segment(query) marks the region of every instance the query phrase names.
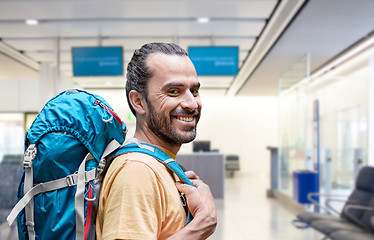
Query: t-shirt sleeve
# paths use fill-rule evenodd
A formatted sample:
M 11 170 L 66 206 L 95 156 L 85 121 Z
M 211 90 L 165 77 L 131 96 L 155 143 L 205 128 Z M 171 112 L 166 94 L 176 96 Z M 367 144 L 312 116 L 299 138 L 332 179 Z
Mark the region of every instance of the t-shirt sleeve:
M 162 189 L 154 172 L 146 164 L 131 161 L 126 163 L 122 169 L 117 174 L 111 186 L 104 211 L 104 217 L 102 239 L 157 239 L 162 223 Z

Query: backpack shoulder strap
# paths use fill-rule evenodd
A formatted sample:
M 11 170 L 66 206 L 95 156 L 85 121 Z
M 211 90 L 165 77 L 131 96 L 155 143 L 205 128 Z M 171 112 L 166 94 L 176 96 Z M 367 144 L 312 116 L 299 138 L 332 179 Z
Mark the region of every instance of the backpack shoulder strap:
M 125 153 L 136 152 L 150 155 L 156 159 L 176 174 L 182 182 L 193 186 L 192 182 L 189 180 L 181 167 L 177 162 L 162 150 L 156 146 L 145 142 L 141 142 L 135 138 L 132 138 L 127 141 L 119 148 L 110 155 L 109 156 L 111 157 Z M 193 217 L 190 211 L 188 211 L 187 218 L 187 224 L 192 221 Z M 184 206 L 187 204 L 183 193 L 181 195 L 181 199 Z
M 190 185 L 193 186 L 191 182 L 187 177 L 183 170 L 177 162 L 162 150 L 156 146 L 145 142 L 141 142 L 134 138 L 127 141 L 119 148 L 110 155 L 111 157 L 117 155 L 133 152 L 137 152 L 146 154 L 151 156 L 155 158 L 178 176 L 181 181 Z

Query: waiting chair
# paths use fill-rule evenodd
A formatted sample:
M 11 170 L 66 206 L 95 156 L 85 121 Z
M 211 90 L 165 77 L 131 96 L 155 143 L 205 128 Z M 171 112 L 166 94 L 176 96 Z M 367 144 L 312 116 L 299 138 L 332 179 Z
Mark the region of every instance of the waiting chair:
M 374 167 L 366 166 L 361 169 L 357 178 L 354 190 L 352 192 L 346 201 L 342 212 L 337 216 L 326 214 L 305 212 L 297 215 L 298 222 L 302 222 L 324 234 L 331 239 L 343 239 L 347 240 L 374 239 L 373 231 L 374 233 Z M 326 200 L 326 204 L 323 206 L 312 200 L 312 196 L 321 195 L 313 193 L 308 196 L 309 199 L 320 207 L 324 208 L 331 213 L 336 213 L 337 211 L 329 204 L 333 199 L 329 198 Z
M 234 176 L 234 171 L 236 171 L 240 170 L 239 157 L 238 155 L 227 155 L 226 158 L 226 170 L 229 174 L 231 178 L 232 177 Z
M 7 155 L 9 156 L 4 157 L 2 162 L 0 164 L 0 201 L 0 240 L 11 240 L 18 239 L 17 234 L 17 227 L 14 223 L 10 228 L 7 223 L 6 218 L 11 210 L 17 202 L 17 192 L 20 181 L 22 174 L 22 161 L 19 156 Z

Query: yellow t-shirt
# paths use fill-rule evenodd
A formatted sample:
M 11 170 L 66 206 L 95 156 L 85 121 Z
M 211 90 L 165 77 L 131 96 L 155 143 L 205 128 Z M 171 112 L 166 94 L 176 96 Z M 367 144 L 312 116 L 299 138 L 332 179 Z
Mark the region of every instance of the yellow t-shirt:
M 184 227 L 186 222 L 186 213 L 180 199 L 180 195 L 175 185 L 177 177 L 174 173 L 170 173 L 165 166 L 152 157 L 148 155 L 140 153 L 128 153 L 115 158 L 109 168 L 102 183 L 99 200 L 99 206 L 96 225 L 97 239 L 126 239 L 159 240 L 166 239 Z

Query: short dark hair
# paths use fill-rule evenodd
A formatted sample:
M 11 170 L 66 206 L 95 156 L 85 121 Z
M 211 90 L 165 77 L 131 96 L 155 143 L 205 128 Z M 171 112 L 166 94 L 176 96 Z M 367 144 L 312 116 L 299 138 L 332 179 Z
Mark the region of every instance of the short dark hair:
M 154 53 L 162 53 L 167 55 L 171 55 L 188 56 L 188 53 L 182 48 L 176 44 L 172 43 L 167 43 L 156 42 L 143 45 L 140 49 L 136 49 L 127 67 L 126 97 L 131 111 L 136 117 L 136 113 L 133 108 L 129 99 L 129 93 L 131 90 L 135 90 L 140 93 L 147 97 L 145 92 L 147 80 L 152 76 L 152 72 L 149 71 L 149 67 L 147 61 L 148 56 Z

